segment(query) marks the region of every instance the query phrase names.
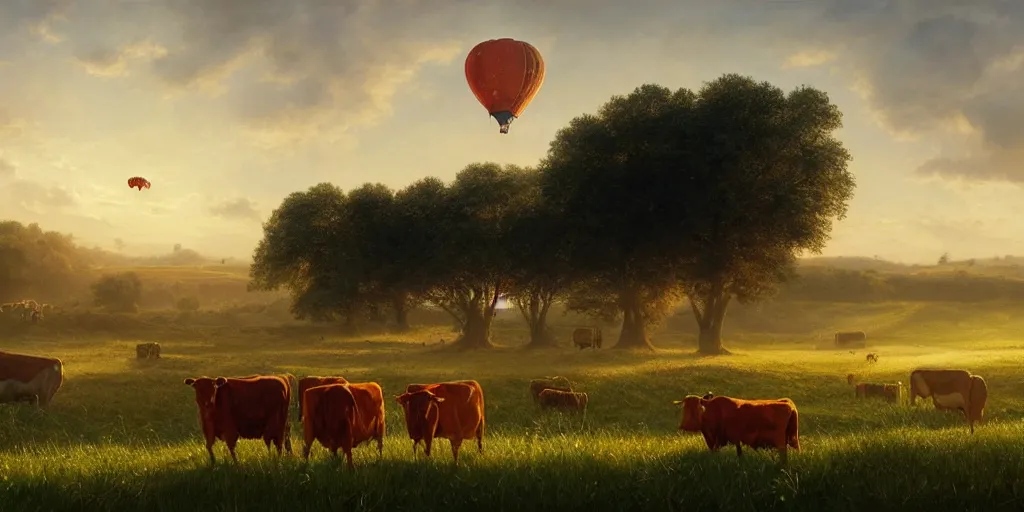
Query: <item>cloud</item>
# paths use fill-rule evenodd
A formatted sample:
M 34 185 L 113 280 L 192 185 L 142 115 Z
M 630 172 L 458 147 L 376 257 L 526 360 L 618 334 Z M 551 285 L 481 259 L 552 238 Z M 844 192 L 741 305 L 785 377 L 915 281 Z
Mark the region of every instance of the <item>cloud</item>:
M 1 155 L 0 156 L 0 179 L 5 178 L 13 177 L 15 170 L 15 166 Z
M 829 65 L 859 87 L 883 124 L 894 133 L 955 135 L 959 143 L 952 152 L 923 163 L 919 172 L 976 179 L 1024 182 L 1024 166 L 1016 165 L 1024 137 L 1024 73 L 1024 3 L 1001 0 L 823 0 L 812 2 L 742 0 L 709 3 L 703 0 L 567 0 L 556 2 L 501 0 L 431 2 L 427 0 L 382 0 L 378 2 L 303 0 L 40 0 L 0 2 L 0 18 L 51 30 L 72 45 L 79 63 L 94 75 L 124 75 L 139 68 L 178 94 L 215 94 L 251 132 L 273 141 L 293 143 L 313 137 L 341 138 L 349 128 L 390 115 L 392 99 L 426 66 L 458 60 L 471 45 L 493 33 L 495 25 L 518 38 L 551 38 L 581 51 L 640 38 L 665 40 L 665 58 L 683 59 L 698 46 L 776 50 L 783 68 Z
M 214 215 L 227 219 L 231 219 L 255 221 L 261 221 L 261 216 L 255 204 L 247 198 L 236 198 L 238 199 L 228 200 L 209 207 L 209 212 Z
M 129 66 L 135 61 L 149 62 L 155 59 L 161 58 L 167 54 L 167 49 L 148 40 L 128 44 L 120 48 L 112 49 L 97 48 L 75 56 L 75 60 L 90 74 L 96 76 L 123 76 L 127 74 Z
M 46 185 L 26 179 L 16 178 L 0 185 L 0 189 L 7 195 L 6 203 L 19 205 L 25 209 L 37 213 L 47 211 L 67 209 L 77 204 L 76 198 L 66 189 L 57 185 Z

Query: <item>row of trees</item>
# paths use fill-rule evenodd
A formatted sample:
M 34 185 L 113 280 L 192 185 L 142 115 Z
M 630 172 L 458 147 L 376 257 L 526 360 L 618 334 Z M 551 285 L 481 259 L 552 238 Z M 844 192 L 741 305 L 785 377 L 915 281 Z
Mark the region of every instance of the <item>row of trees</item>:
M 400 326 L 407 326 L 407 311 L 417 303 L 428 302 L 446 310 L 463 330 L 459 342 L 468 347 L 490 347 L 490 322 L 499 297 L 508 296 L 530 326 L 531 345 L 552 344 L 546 317 L 555 301 L 565 301 L 569 309 L 623 322 L 617 348 L 651 347 L 646 330 L 680 300 L 687 299 L 700 327 L 699 348 L 704 353 L 721 353 L 721 328 L 731 300 L 752 301 L 769 295 L 793 273 L 797 255 L 802 251 L 821 252 L 835 219 L 842 219 L 855 185 L 847 166 L 850 156 L 833 132 L 841 127 L 841 113 L 824 92 L 804 86 L 787 93 L 768 83 L 730 73 L 705 85 L 697 92 L 645 84 L 627 96 L 615 96 L 594 115 L 579 116 L 557 134 L 536 170 L 491 163 L 470 164 L 449 185 L 434 177 L 424 178 L 396 192 L 381 184 L 367 184 L 346 193 L 327 182 L 288 196 L 267 222 L 251 268 L 251 289 L 271 290 L 284 287 L 291 291 L 295 316 L 323 320 L 392 313 Z

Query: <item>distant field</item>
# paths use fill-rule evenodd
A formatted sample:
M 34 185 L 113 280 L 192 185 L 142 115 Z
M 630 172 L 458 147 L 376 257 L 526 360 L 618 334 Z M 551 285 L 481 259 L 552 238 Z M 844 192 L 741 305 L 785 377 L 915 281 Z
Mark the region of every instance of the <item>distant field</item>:
M 4 341 L 4 350 L 55 355 L 65 361 L 67 381 L 48 412 L 21 406 L 0 406 L 0 510 L 538 510 L 1021 510 L 1024 486 L 1018 477 L 1024 467 L 1024 381 L 1020 377 L 1024 340 L 1018 305 L 768 303 L 758 308 L 739 308 L 729 315 L 731 357 L 694 357 L 689 317 L 678 314 L 652 333 L 657 353 L 557 349 L 527 352 L 517 347 L 526 336 L 513 311 L 500 314 L 494 337 L 504 348 L 480 353 L 452 353 L 436 346 L 437 339 L 455 337 L 447 326 L 425 327 L 405 336 L 376 333 L 341 335 L 331 326 L 250 326 L 244 314 L 220 325 L 176 323 L 167 312 L 133 316 L 133 323 L 111 322 L 107 331 L 88 330 L 73 316 L 15 334 Z M 201 441 L 192 390 L 180 382 L 187 376 L 284 372 L 299 374 L 340 374 L 354 381 L 375 380 L 391 398 L 409 383 L 468 378 L 479 379 L 485 391 L 487 427 L 483 454 L 464 448 L 462 466 L 453 469 L 447 440 L 439 440 L 432 460 L 414 459 L 398 406 L 389 398 L 384 459 L 368 446 L 355 449 L 356 472 L 346 472 L 317 445 L 308 466 L 295 456 L 279 460 L 266 454 L 260 441 L 241 441 L 238 466 L 222 462 L 210 469 Z M 770 453 L 748 451 L 740 461 L 732 449 L 710 455 L 699 436 L 678 432 L 679 411 L 670 401 L 705 391 L 747 398 L 791 397 L 801 411 L 801 452 L 792 454 L 788 467 L 779 467 Z M 963 367 L 983 376 L 989 384 L 988 421 L 971 437 L 962 416 L 921 405 L 915 408 L 856 400 L 844 377 L 852 371 L 868 381 L 905 381 L 916 366 Z M 587 417 L 536 412 L 525 389 L 530 377 L 562 374 L 591 395 Z M 869 366 L 860 351 L 815 349 L 836 329 L 865 329 L 881 361 Z M 147 365 L 133 360 L 135 342 L 160 339 L 166 359 Z M 562 339 L 580 319 L 555 316 Z M 293 445 L 302 450 L 297 427 L 293 425 Z M 613 343 L 618 330 L 608 327 L 605 336 Z M 219 442 L 215 454 L 224 459 L 227 450 Z M 187 272 L 166 270 L 180 280 Z

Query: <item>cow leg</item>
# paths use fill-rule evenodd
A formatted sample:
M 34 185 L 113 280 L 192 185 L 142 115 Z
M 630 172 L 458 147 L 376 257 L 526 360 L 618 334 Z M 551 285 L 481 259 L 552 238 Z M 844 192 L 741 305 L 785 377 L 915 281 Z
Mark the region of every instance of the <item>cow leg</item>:
M 232 460 L 236 463 L 238 462 L 235 449 L 237 444 L 238 439 L 237 436 L 230 436 L 224 439 L 229 451 Z
M 736 445 L 736 448 L 737 456 L 740 457 L 742 456 L 742 451 L 741 446 L 738 442 Z
M 780 457 L 780 461 L 782 464 L 786 464 L 788 460 L 788 452 L 787 445 L 785 444 L 784 443 L 779 451 Z
M 485 425 L 482 419 L 476 431 L 476 436 L 478 448 L 478 452 L 482 453 L 483 450 L 482 445 L 482 441 L 484 434 L 484 425 Z
M 309 457 L 311 450 L 311 443 L 307 441 L 304 445 L 303 450 L 303 456 L 304 460 L 308 462 Z
M 458 455 L 460 447 L 462 443 L 462 439 L 458 438 L 450 439 L 451 448 L 453 456 L 454 462 L 456 465 L 458 462 Z
M 427 437 L 423 439 L 424 445 L 424 452 L 426 457 L 430 457 L 433 438 L 431 437 Z
M 418 440 L 414 440 L 413 442 L 412 449 L 414 457 L 417 453 L 417 446 L 419 442 Z
M 272 441 L 272 438 L 268 437 L 264 437 L 263 441 L 264 440 L 268 455 L 270 453 Z
M 290 455 L 293 453 L 291 439 L 290 432 L 286 432 L 284 435 L 284 440 L 283 444 L 286 452 Z M 280 453 L 280 448 L 279 451 Z
M 215 463 L 215 457 L 213 451 L 213 446 L 216 440 L 206 439 L 206 448 L 209 457 L 209 461 L 211 465 Z

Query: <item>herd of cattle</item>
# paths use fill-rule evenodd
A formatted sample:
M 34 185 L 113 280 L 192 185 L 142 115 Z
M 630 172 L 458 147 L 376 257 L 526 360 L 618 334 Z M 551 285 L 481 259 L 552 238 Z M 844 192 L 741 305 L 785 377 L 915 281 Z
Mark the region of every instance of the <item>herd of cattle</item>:
M 12 316 L 23 321 L 29 321 L 36 323 L 43 318 L 44 313 L 49 313 L 53 311 L 54 307 L 49 304 L 41 304 L 31 299 L 28 299 L 16 302 L 0 304 L 0 315 L 7 316 Z
M 348 466 L 352 467 L 352 448 L 364 442 L 376 441 L 378 454 L 382 454 L 385 431 L 385 398 L 380 384 L 373 382 L 354 383 L 340 376 L 326 377 L 309 376 L 298 380 L 292 374 L 237 377 L 200 377 L 183 379 L 185 384 L 193 388 L 210 463 L 215 462 L 213 447 L 218 439 L 224 441 L 234 461 L 238 439 L 262 439 L 267 447 L 291 453 L 290 409 L 294 395 L 302 425 L 304 444 L 303 455 L 307 460 L 315 440 L 336 456 L 340 448 L 345 455 Z M 777 449 L 785 462 L 788 448 L 799 450 L 799 422 L 796 404 L 790 399 L 748 400 L 708 394 L 701 396 L 691 395 L 672 403 L 682 406 L 680 430 L 701 433 L 711 452 L 732 444 L 740 456 L 743 447 Z M 484 391 L 476 380 L 460 380 L 427 384 L 408 384 L 404 393 L 394 397 L 403 410 L 407 434 L 412 441 L 413 455 L 422 440 L 426 456 L 430 456 L 433 439 L 448 438 L 456 464 L 462 441 L 475 439 L 478 450 L 482 452 L 485 427 Z M 987 384 L 982 377 L 960 369 L 916 369 L 910 373 L 910 406 L 919 398 L 931 398 L 937 409 L 963 411 L 971 432 L 982 418 L 987 398 Z M 50 403 L 64 381 L 62 361 L 55 358 L 0 352 L 0 402 L 24 401 L 44 406 Z M 528 391 L 539 407 L 586 413 L 588 394 L 576 392 L 565 377 L 548 377 L 530 380 Z M 899 382 L 894 389 L 883 384 L 857 384 L 857 396 L 901 396 L 903 386 Z M 855 376 L 849 375 L 848 382 L 855 384 Z

